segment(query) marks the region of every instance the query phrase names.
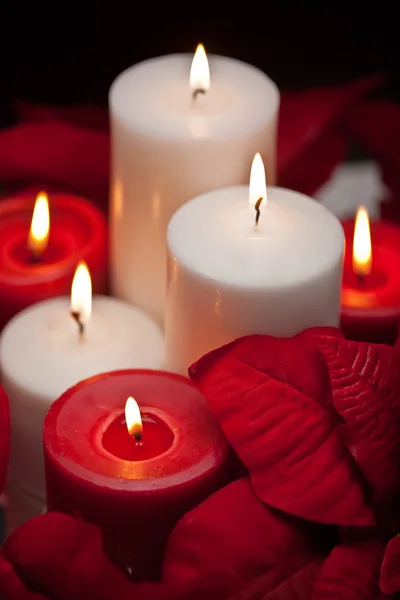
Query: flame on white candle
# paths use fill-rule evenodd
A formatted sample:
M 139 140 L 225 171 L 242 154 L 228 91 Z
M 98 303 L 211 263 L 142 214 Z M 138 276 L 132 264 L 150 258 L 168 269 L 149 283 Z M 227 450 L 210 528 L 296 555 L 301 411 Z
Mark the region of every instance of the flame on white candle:
M 72 284 L 71 293 L 71 314 L 79 324 L 81 333 L 90 319 L 92 310 L 92 287 L 90 274 L 87 266 L 85 262 L 81 261 L 78 265 L 76 269 Z
M 196 51 L 193 58 L 190 73 L 190 86 L 193 93 L 200 92 L 208 92 L 210 85 L 210 73 L 208 61 L 203 44 L 198 44 Z
M 371 273 L 372 261 L 372 250 L 369 219 L 367 208 L 360 206 L 357 211 L 355 222 L 353 245 L 353 272 L 362 277 Z
M 137 403 L 133 397 L 128 397 L 125 407 L 125 419 L 128 431 L 130 435 L 136 439 L 136 441 L 140 441 L 142 437 L 143 429 L 141 416 L 139 407 Z
M 267 197 L 266 178 L 264 165 L 260 154 L 258 152 L 253 159 L 250 176 L 249 195 L 249 203 L 252 210 L 254 210 L 257 202 L 261 197 L 262 200 L 259 206 L 260 209 L 265 208 L 267 201 Z
M 47 194 L 42 192 L 37 195 L 33 212 L 28 240 L 28 247 L 31 252 L 38 256 L 42 254 L 48 245 L 50 226 L 50 219 L 48 199 Z

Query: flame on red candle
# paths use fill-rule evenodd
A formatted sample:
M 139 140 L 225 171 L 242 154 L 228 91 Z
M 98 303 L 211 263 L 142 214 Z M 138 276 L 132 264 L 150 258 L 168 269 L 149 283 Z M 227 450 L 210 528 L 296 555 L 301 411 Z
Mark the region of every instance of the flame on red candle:
M 46 193 L 42 192 L 37 195 L 34 207 L 28 240 L 28 249 L 37 257 L 43 254 L 48 244 L 50 227 L 50 219 L 48 198 Z
M 199 93 L 204 93 L 208 91 L 210 86 L 210 71 L 207 56 L 203 44 L 199 43 L 198 45 L 192 61 L 190 73 L 190 86 L 193 93 L 194 97 Z
M 357 211 L 354 230 L 353 249 L 353 258 L 352 263 L 354 273 L 361 277 L 363 277 L 370 274 L 372 265 L 372 250 L 369 219 L 367 210 L 364 206 L 360 206 Z
M 142 421 L 139 407 L 137 403 L 133 397 L 128 397 L 125 407 L 125 419 L 128 431 L 130 435 L 136 439 L 136 441 L 141 441 L 143 430 Z

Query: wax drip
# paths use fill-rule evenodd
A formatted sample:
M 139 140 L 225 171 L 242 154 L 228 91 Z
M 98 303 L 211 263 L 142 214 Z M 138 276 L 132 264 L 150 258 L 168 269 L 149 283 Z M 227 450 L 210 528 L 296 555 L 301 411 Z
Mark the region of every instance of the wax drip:
M 255 223 L 256 227 L 258 224 L 261 212 L 260 210 L 260 206 L 262 202 L 263 198 L 261 197 L 260 197 L 255 204 L 255 208 L 256 214 Z
M 81 338 L 83 337 L 85 330 L 85 326 L 82 320 L 81 319 L 81 313 L 78 311 L 71 311 L 71 315 L 72 317 L 76 322 L 78 326 L 79 334 Z

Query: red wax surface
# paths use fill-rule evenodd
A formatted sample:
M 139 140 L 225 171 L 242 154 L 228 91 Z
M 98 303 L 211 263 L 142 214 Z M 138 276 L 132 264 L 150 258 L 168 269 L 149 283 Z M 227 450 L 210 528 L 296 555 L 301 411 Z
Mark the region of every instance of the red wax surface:
M 46 417 L 44 427 L 44 444 L 48 508 L 76 515 L 97 524 L 102 528 L 106 550 L 113 562 L 137 580 L 158 578 L 167 537 L 181 516 L 227 482 L 230 475 L 229 462 L 230 448 L 204 398 L 189 379 L 162 371 L 140 370 L 126 370 L 103 374 L 82 382 L 65 392 L 52 406 Z M 143 414 L 149 414 L 159 427 L 170 429 L 173 440 L 167 449 L 165 443 L 160 447 L 161 453 L 147 459 L 135 460 L 121 459 L 104 447 L 104 437 L 110 427 L 117 428 L 123 414 L 126 400 L 130 396 L 134 396 Z M 120 450 L 125 442 L 116 443 L 112 433 L 111 450 Z M 144 429 L 142 441 L 145 446 L 146 442 Z
M 141 441 L 136 440 L 128 431 L 124 415 L 121 415 L 112 422 L 103 434 L 102 443 L 104 448 L 113 455 L 124 460 L 137 461 L 147 460 L 160 455 L 170 448 L 174 440 L 174 434 L 167 424 L 159 418 L 149 413 L 141 414 L 143 429 Z
M 392 223 L 382 222 L 371 222 L 372 262 L 372 271 L 361 282 L 353 272 L 352 263 L 353 238 L 354 234 L 354 221 L 348 221 L 342 224 L 345 232 L 346 244 L 342 291 L 341 327 L 347 339 L 392 344 L 396 341 L 400 316 L 400 228 Z
M 91 273 L 94 294 L 106 292 L 107 282 L 107 225 L 104 216 L 94 205 L 81 198 L 64 194 L 50 194 L 49 198 L 50 214 L 50 232 L 48 245 L 37 263 L 33 261 L 27 245 L 34 205 L 36 199 L 34 195 L 2 200 L 0 204 L 0 330 L 12 316 L 27 306 L 50 297 L 70 294 L 73 276 L 79 260 L 86 260 Z

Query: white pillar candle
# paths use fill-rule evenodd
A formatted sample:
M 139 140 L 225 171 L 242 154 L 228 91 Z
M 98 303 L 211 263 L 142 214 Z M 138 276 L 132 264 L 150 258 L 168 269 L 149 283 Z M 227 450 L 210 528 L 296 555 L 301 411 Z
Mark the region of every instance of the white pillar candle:
M 45 506 L 45 487 L 42 446 L 42 430 L 44 418 L 52 403 L 67 389 L 81 380 L 103 372 L 131 368 L 151 368 L 158 369 L 164 367 L 164 340 L 159 326 L 141 311 L 120 300 L 104 296 L 94 296 L 92 314 L 90 318 L 90 277 L 83 272 L 82 284 L 88 287 L 78 289 L 79 275 L 82 271 L 78 269 L 74 279 L 72 305 L 77 320 L 84 329 L 83 335 L 79 333 L 78 323 L 71 317 L 70 298 L 60 297 L 35 304 L 16 315 L 5 327 L 0 337 L 0 371 L 1 383 L 9 397 L 12 423 L 11 450 L 8 491 L 11 506 L 13 490 L 18 490 L 18 497 L 26 493 L 26 510 L 17 515 L 13 512 L 13 526 L 20 524 L 39 506 Z
M 344 237 L 341 225 L 335 216 L 311 198 L 290 190 L 273 187 L 266 194 L 265 181 L 262 176 L 262 161 L 258 178 L 252 176 L 249 201 L 249 186 L 239 186 L 218 190 L 196 197 L 180 208 L 171 219 L 168 230 L 169 268 L 166 314 L 166 363 L 169 370 L 184 374 L 192 363 L 208 351 L 246 334 L 267 334 L 285 338 L 313 326 L 338 326 Z M 256 212 L 254 206 L 259 197 L 263 197 L 258 225 L 255 225 Z
M 171 215 L 186 201 L 198 194 L 217 188 L 244 183 L 255 152 L 259 151 L 266 162 L 270 184 L 275 182 L 276 131 L 280 96 L 275 84 L 260 70 L 234 59 L 218 56 L 209 56 L 210 83 L 208 91 L 193 98 L 193 91 L 208 88 L 207 75 L 192 73 L 192 90 L 189 79 L 192 55 L 181 54 L 146 60 L 125 71 L 114 81 L 109 94 L 112 146 L 112 166 L 110 212 L 111 218 L 111 282 L 113 294 L 142 308 L 163 325 L 164 321 L 166 282 L 166 231 Z

